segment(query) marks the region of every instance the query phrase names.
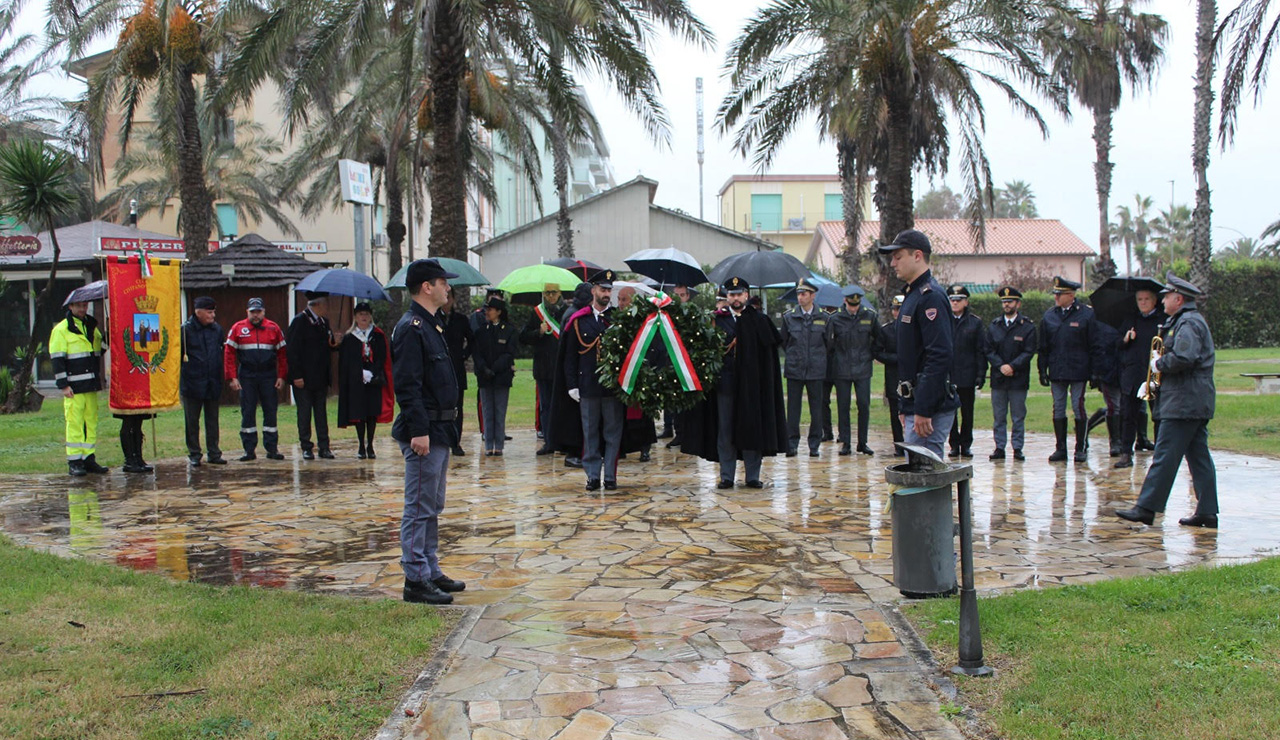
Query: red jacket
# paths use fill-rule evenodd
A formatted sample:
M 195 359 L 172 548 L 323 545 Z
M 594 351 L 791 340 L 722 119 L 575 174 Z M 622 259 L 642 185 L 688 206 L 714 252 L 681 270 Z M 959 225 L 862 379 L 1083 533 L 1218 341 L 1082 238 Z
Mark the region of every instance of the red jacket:
M 286 378 L 287 373 L 286 340 L 278 324 L 264 318 L 260 325 L 254 326 L 247 318 L 239 321 L 232 326 L 228 334 L 224 350 L 224 375 L 228 381 L 242 376 Z

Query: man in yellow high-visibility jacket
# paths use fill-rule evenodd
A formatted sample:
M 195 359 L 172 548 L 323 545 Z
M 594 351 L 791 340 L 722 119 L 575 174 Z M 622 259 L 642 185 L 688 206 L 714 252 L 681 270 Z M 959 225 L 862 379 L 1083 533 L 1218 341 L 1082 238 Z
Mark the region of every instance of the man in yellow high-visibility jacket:
M 95 460 L 98 419 L 98 393 L 102 388 L 101 359 L 103 336 L 95 318 L 88 315 L 88 302 L 73 302 L 68 305 L 66 319 L 55 324 L 50 336 L 48 346 L 57 385 L 64 397 L 64 414 L 66 426 L 66 451 L 70 475 L 79 477 L 91 473 L 105 473 L 109 471 Z

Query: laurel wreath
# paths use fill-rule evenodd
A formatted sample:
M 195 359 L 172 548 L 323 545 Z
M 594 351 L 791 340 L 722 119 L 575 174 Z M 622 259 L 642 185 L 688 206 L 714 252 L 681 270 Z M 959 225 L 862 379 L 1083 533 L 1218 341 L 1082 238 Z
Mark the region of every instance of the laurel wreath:
M 665 410 L 676 412 L 688 410 L 704 398 L 705 393 L 714 391 L 723 363 L 723 336 L 715 325 L 710 312 L 691 303 L 676 302 L 666 309 L 683 343 L 705 390 L 684 392 L 659 337 L 655 340 L 643 361 L 633 394 L 626 394 L 621 390 L 618 374 L 637 333 L 647 318 L 659 309 L 638 295 L 632 306 L 625 310 L 617 309 L 611 315 L 611 325 L 601 337 L 598 355 L 598 369 L 601 385 L 614 393 L 626 405 L 639 407 L 647 414 L 655 416 Z
M 166 372 L 162 366 L 167 356 L 170 344 L 169 333 L 167 327 L 161 327 L 162 343 L 160 350 L 152 355 L 150 362 L 142 358 L 133 347 L 131 327 L 125 327 L 122 332 L 127 358 L 134 369 L 145 373 Z

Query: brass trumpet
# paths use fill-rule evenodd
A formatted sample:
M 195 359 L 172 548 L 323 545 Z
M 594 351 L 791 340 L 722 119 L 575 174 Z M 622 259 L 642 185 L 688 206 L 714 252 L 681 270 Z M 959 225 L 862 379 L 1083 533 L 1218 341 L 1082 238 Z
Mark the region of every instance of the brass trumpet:
M 1146 382 L 1140 388 L 1138 392 L 1138 398 L 1148 401 L 1152 400 L 1161 383 L 1161 373 L 1152 371 L 1149 365 Z M 1153 336 L 1150 344 L 1151 358 L 1162 356 L 1165 352 L 1165 347 L 1162 337 L 1158 335 Z

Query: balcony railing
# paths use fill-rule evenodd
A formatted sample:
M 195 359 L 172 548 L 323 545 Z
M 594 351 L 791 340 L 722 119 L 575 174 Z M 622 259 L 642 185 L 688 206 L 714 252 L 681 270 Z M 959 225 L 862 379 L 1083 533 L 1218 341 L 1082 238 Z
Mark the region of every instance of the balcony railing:
M 795 213 L 753 213 L 749 212 L 741 215 L 741 222 L 735 226 L 742 232 L 778 233 L 793 233 L 813 231 L 818 221 L 822 220 L 821 215 L 811 212 L 807 214 Z

